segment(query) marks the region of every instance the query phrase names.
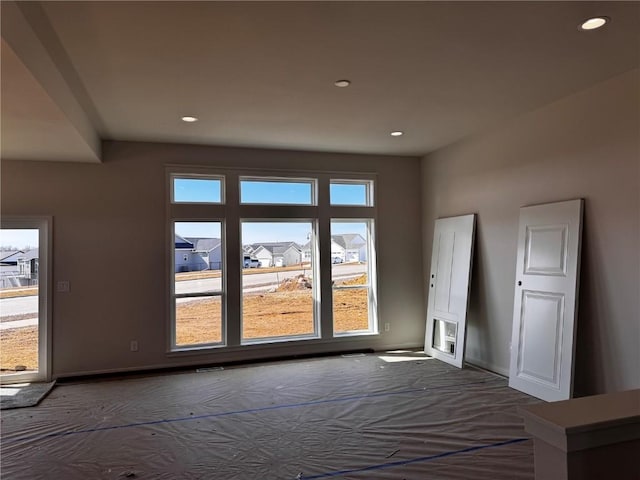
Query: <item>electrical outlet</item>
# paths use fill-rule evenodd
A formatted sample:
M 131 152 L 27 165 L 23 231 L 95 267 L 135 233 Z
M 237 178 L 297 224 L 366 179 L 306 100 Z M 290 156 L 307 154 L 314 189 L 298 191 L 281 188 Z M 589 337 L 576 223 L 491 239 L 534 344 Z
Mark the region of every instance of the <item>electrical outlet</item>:
M 390 330 L 390 323 L 385 323 L 384 326 L 384 330 L 385 332 L 389 332 Z
M 131 340 L 130 345 L 130 350 L 133 352 L 137 352 L 138 350 L 138 341 L 136 340 Z
M 70 291 L 70 285 L 69 281 L 58 281 L 57 284 L 57 292 L 65 292 L 65 293 Z

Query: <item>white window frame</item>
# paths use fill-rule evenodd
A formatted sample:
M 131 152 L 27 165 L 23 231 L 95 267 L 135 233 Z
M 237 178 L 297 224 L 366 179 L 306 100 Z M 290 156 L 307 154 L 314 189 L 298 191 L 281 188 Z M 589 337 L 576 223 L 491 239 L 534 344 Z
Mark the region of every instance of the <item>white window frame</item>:
M 257 344 L 276 344 L 282 342 L 311 342 L 332 343 L 351 338 L 378 335 L 377 280 L 374 226 L 376 222 L 377 204 L 374 197 L 376 174 L 342 173 L 296 170 L 284 170 L 173 165 L 166 165 L 168 190 L 167 201 L 167 243 L 172 254 L 167 256 L 167 271 L 173 272 L 174 253 L 173 222 L 188 221 L 222 221 L 224 230 L 223 239 L 223 300 L 222 325 L 224 340 L 223 344 L 204 344 L 186 348 L 175 346 L 175 322 L 174 313 L 168 315 L 170 325 L 167 346 L 168 355 L 183 354 L 189 351 L 221 348 L 233 351 L 243 348 L 252 348 Z M 244 251 L 241 242 L 241 221 L 266 222 L 270 220 L 283 222 L 298 221 L 310 221 L 313 226 L 312 240 L 314 315 L 315 335 L 272 337 L 260 339 L 242 339 L 242 272 Z M 371 220 L 372 224 L 369 239 L 368 277 L 369 283 L 369 330 L 334 334 L 333 327 L 331 220 L 357 221 Z M 293 204 L 240 203 L 241 179 L 265 182 L 270 180 L 285 182 L 310 182 L 312 186 L 312 205 Z M 173 178 L 195 178 L 222 179 L 221 191 L 223 204 L 172 202 Z M 366 184 L 369 205 L 330 205 L 330 183 Z M 167 289 L 170 293 L 167 304 L 169 312 L 175 312 L 173 285 Z
M 268 344 L 280 342 L 287 342 L 293 340 L 316 339 L 320 338 L 320 289 L 318 280 L 319 266 L 316 256 L 312 254 L 311 268 L 313 285 L 312 287 L 313 315 L 312 319 L 314 328 L 313 333 L 307 334 L 253 338 L 245 338 L 242 336 L 243 328 L 243 314 L 244 302 L 243 300 L 244 292 L 241 284 L 241 303 L 240 307 L 241 313 L 240 319 L 241 345 Z M 240 226 L 244 223 L 272 223 L 276 224 L 281 223 L 311 223 L 311 246 L 315 242 L 317 227 L 317 220 L 310 218 L 299 218 L 276 218 L 240 219 Z
M 347 204 L 335 203 L 329 199 L 330 205 L 340 207 L 375 207 L 374 190 L 374 181 L 370 179 L 333 179 L 333 177 L 330 181 L 330 185 L 364 185 L 365 187 L 366 204 L 364 205 Z
M 51 368 L 52 348 L 51 341 L 52 309 L 52 226 L 53 220 L 51 216 L 40 216 L 36 217 L 22 216 L 2 216 L 0 223 L 2 229 L 39 229 L 39 245 L 38 302 L 38 372 L 33 372 L 9 374 L 0 376 L 0 383 L 4 384 L 13 383 L 22 383 L 51 380 Z
M 201 292 L 177 294 L 175 291 L 175 275 L 176 271 L 175 258 L 175 241 L 173 242 L 171 253 L 172 260 L 170 286 L 170 351 L 187 351 L 222 347 L 226 345 L 225 314 L 226 294 L 225 281 L 226 273 L 224 256 L 221 256 L 221 290 L 217 291 L 205 291 Z M 177 325 L 176 311 L 177 299 L 184 298 L 217 297 L 221 297 L 221 342 L 207 342 L 192 344 L 185 344 L 177 345 L 176 331 Z M 221 244 L 222 250 L 224 253 L 225 237 L 225 223 L 223 219 L 210 218 L 210 219 L 187 220 L 181 219 L 175 219 L 171 221 L 172 238 L 175 238 L 175 224 L 184 222 L 205 223 L 220 223 L 221 233 Z
M 220 205 L 225 204 L 225 180 L 224 176 L 220 175 L 201 173 L 189 173 L 185 174 L 177 173 L 172 173 L 170 176 L 170 203 L 182 205 Z M 216 180 L 220 181 L 220 201 L 204 201 L 200 202 L 190 201 L 189 202 L 183 201 L 175 201 L 175 195 L 174 180 L 176 179 L 212 180 Z
M 186 167 L 166 166 L 167 200 L 167 242 L 169 254 L 167 258 L 167 290 L 169 294 L 167 304 L 168 318 L 167 353 L 194 352 L 211 349 L 218 349 L 227 346 L 227 275 L 227 266 L 224 255 L 221 256 L 221 291 L 204 293 L 200 292 L 194 295 L 184 294 L 175 295 L 175 222 L 221 222 L 221 251 L 226 254 L 226 204 L 228 180 L 224 173 L 205 167 Z M 202 343 L 186 345 L 176 345 L 176 299 L 184 296 L 208 297 L 221 296 L 221 342 Z M 176 202 L 174 196 L 174 182 L 177 179 L 220 180 L 220 202 Z
M 239 176 L 239 204 L 242 205 L 281 206 L 317 206 L 318 199 L 317 196 L 317 179 L 313 178 L 292 176 L 294 177 L 280 176 L 264 176 L 253 175 L 249 176 Z M 310 197 L 310 203 L 279 203 L 257 202 L 242 202 L 242 181 L 268 183 L 298 183 L 309 184 L 311 188 Z
M 332 285 L 332 294 L 331 305 L 333 309 L 333 292 L 337 290 L 367 290 L 368 310 L 368 328 L 365 330 L 357 330 L 341 332 L 334 332 L 334 336 L 339 337 L 348 337 L 379 333 L 379 328 L 377 314 L 377 283 L 376 266 L 375 243 L 375 220 L 372 218 L 332 218 L 330 222 L 343 223 L 366 223 L 367 229 L 367 238 L 365 238 L 367 253 L 367 285 L 350 285 L 344 286 L 336 285 Z M 345 256 L 347 256 L 347 251 L 345 248 Z

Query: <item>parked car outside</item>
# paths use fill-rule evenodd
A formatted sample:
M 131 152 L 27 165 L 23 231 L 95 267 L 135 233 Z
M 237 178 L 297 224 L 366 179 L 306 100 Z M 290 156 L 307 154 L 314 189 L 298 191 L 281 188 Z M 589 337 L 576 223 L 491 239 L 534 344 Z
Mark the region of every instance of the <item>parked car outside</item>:
M 260 261 L 245 254 L 243 264 L 244 268 L 256 268 L 260 267 Z
M 335 264 L 343 263 L 343 259 L 341 257 L 337 256 L 333 256 L 332 259 L 332 263 Z

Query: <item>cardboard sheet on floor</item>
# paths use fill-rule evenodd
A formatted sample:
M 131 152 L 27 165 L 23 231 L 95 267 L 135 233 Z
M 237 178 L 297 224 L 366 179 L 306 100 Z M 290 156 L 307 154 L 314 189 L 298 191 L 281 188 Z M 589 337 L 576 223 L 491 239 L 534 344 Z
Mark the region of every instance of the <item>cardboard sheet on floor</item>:
M 2 412 L 2 475 L 12 479 L 59 478 L 248 479 L 291 479 L 350 478 L 533 479 L 533 448 L 516 407 L 538 401 L 507 386 L 507 380 L 473 368 L 462 370 L 419 354 L 397 353 L 273 363 L 198 373 L 186 373 L 61 384 L 36 408 Z
M 43 382 L 20 384 L 9 384 L 0 386 L 0 410 L 29 407 L 37 405 L 42 399 L 47 396 L 55 384 L 55 382 Z

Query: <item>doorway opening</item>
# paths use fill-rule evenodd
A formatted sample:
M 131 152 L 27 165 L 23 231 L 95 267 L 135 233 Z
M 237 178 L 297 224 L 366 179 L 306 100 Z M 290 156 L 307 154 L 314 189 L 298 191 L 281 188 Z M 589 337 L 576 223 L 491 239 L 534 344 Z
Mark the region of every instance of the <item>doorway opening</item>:
M 9 218 L 3 217 L 0 228 L 0 382 L 5 383 L 16 383 L 49 380 L 50 375 L 49 366 L 50 295 L 49 289 L 50 231 L 50 218 Z

